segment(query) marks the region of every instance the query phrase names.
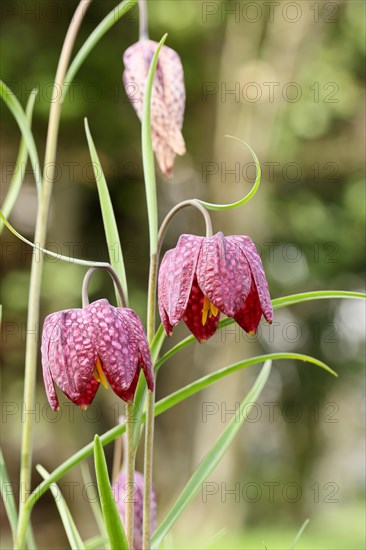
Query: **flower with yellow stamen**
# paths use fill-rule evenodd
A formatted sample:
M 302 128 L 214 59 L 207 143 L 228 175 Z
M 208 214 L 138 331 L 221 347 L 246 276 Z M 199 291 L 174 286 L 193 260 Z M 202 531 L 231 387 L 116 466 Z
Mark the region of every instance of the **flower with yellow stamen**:
M 204 343 L 216 332 L 221 313 L 233 318 L 248 333 L 255 334 L 263 314 L 268 323 L 272 323 L 272 306 L 262 263 L 254 244 L 248 236 L 225 236 L 220 232 L 211 237 L 202 237 L 191 235 L 182 235 L 175 248 L 168 251 L 161 262 L 158 281 L 159 309 L 161 319 L 167 335 L 171 335 L 174 326 L 182 319 L 198 341 Z
M 135 312 L 128 308 L 112 307 L 107 300 L 101 299 L 81 309 L 74 309 L 57 312 L 50 315 L 45 319 L 42 336 L 42 359 L 43 375 L 48 399 L 52 409 L 57 410 L 59 406 L 54 384 L 56 384 L 69 399 L 83 409 L 87 408 L 93 400 L 100 383 L 106 388 L 110 387 L 124 401 L 129 402 L 133 400 L 140 372 L 142 367 L 146 378 L 148 389 L 152 391 L 154 387 L 154 375 L 148 342 L 141 321 Z

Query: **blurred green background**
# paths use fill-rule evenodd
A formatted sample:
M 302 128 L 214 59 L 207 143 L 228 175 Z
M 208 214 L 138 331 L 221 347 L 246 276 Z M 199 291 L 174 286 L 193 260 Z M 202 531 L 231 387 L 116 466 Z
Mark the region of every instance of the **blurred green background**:
M 157 40 L 168 31 L 168 45 L 180 53 L 185 71 L 187 102 L 184 130 L 188 153 L 177 160 L 173 179 L 165 179 L 157 169 L 160 219 L 177 202 L 193 196 L 222 203 L 240 199 L 254 180 L 253 164 L 247 151 L 223 136 L 233 134 L 249 143 L 260 159 L 263 174 L 260 191 L 252 201 L 237 211 L 213 214 L 214 229 L 230 234 L 249 234 L 259 247 L 273 298 L 302 291 L 328 289 L 362 290 L 364 286 L 365 216 L 364 159 L 364 3 L 354 0 L 343 2 L 237 2 L 189 0 L 149 0 L 151 38 Z M 268 384 L 232 448 L 175 527 L 164 548 L 288 548 L 305 518 L 311 521 L 297 547 L 305 549 L 360 549 L 365 547 L 364 498 L 365 457 L 364 392 L 365 307 L 361 301 L 318 301 L 276 311 L 274 326 L 261 325 L 257 338 L 250 338 L 237 328 L 216 334 L 204 347 L 196 344 L 174 357 L 161 371 L 157 390 L 158 398 L 208 372 L 263 351 L 295 351 L 311 354 L 330 364 L 340 375 L 336 380 L 313 366 L 288 362 L 276 363 Z M 140 124 L 122 88 L 123 51 L 137 40 L 138 14 L 135 8 L 100 41 L 77 75 L 63 109 L 54 192 L 48 232 L 48 247 L 65 254 L 102 261 L 108 258 L 96 188 L 83 127 L 83 117 L 87 117 L 104 168 L 117 217 L 128 276 L 131 306 L 145 319 L 148 266 L 148 232 L 141 157 Z M 43 158 L 51 88 L 63 39 L 77 2 L 54 0 L 2 2 L 1 75 L 24 106 L 32 88 L 39 88 L 33 124 L 39 155 Z M 231 377 L 161 416 L 157 421 L 154 473 L 161 519 L 197 464 L 229 420 L 259 371 L 255 368 Z M 5 231 L 2 242 L 2 446 L 15 491 L 18 477 L 21 422 L 25 413 L 22 402 L 27 302 L 32 251 Z M 61 411 L 55 416 L 46 404 L 40 367 L 38 378 L 34 461 L 51 470 L 93 437 L 114 425 L 124 410 L 113 394 L 102 389 L 87 414 L 61 399 Z M 80 306 L 80 291 L 84 269 L 46 258 L 42 292 L 41 319 L 53 311 Z M 68 547 L 51 495 L 44 496 L 36 506 L 32 516 L 39 548 Z M 78 468 L 60 483 L 84 537 L 97 533 Z M 2 103 L 1 192 L 4 199 L 17 155 L 20 130 Z M 28 165 L 24 186 L 11 216 L 12 225 L 32 240 L 37 204 L 33 178 Z M 195 212 L 183 211 L 169 229 L 164 248 L 174 246 L 181 232 L 203 233 L 202 219 Z M 76 43 L 76 50 L 117 2 L 95 0 L 86 15 Z M 113 302 L 113 290 L 107 276 L 94 277 L 92 299 L 106 296 Z M 9 547 L 9 527 L 2 507 L 2 547 Z M 180 325 L 164 350 L 188 334 Z M 112 462 L 112 448 L 107 448 L 107 459 Z

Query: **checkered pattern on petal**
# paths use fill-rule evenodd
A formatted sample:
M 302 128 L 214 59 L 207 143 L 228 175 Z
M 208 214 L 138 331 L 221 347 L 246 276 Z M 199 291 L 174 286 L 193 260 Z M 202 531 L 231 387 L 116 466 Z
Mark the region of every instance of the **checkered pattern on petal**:
M 202 324 L 202 314 L 204 302 L 204 296 L 198 285 L 196 276 L 193 283 L 188 303 L 183 318 L 188 328 L 199 342 L 202 343 L 206 342 L 216 332 L 220 317 L 220 314 L 214 317 L 209 317 L 208 315 L 205 325 Z
M 43 376 L 47 398 L 52 409 L 56 412 L 59 408 L 59 403 L 55 389 L 50 367 L 50 356 L 49 351 L 52 338 L 55 338 L 54 334 L 56 330 L 59 330 L 61 315 L 62 317 L 62 312 L 58 312 L 48 316 L 45 321 L 42 333 L 41 353 L 42 357 L 42 364 Z
M 258 296 L 258 293 L 253 279 L 250 293 L 243 306 L 234 316 L 235 321 L 248 333 L 256 333 L 260 320 L 262 316 L 262 311 Z
M 176 154 L 181 155 L 185 154 L 186 149 L 182 132 L 185 104 L 185 90 L 183 69 L 180 58 L 176 52 L 167 46 L 163 46 L 160 52 L 153 87 L 151 102 L 151 123 L 153 147 L 162 172 L 167 175 L 171 174 Z M 144 98 L 148 73 L 152 59 L 159 43 L 149 40 L 141 40 L 126 50 L 123 57 L 125 68 L 123 79 L 126 92 L 138 116 L 142 120 Z
M 197 265 L 197 276 L 198 284 L 204 294 L 217 308 L 228 316 L 232 317 L 242 306 L 250 291 L 251 283 L 251 275 L 248 263 L 236 243 L 229 239 L 220 232 L 212 237 L 205 238 L 201 249 Z
M 109 383 L 121 391 L 125 391 L 130 387 L 138 368 L 138 342 L 130 328 L 128 319 L 118 311 L 118 309 L 110 305 L 108 301 L 103 299 L 92 303 L 86 308 L 91 316 L 95 321 L 97 325 L 97 337 L 95 342 L 97 353 L 101 361 L 103 370 Z
M 273 319 L 273 310 L 266 277 L 264 271 L 261 259 L 254 244 L 250 238 L 246 236 L 232 236 L 226 238 L 237 243 L 240 247 L 249 264 L 258 294 L 259 300 L 263 314 L 267 322 L 271 323 Z
M 154 373 L 149 346 L 144 328 L 139 317 L 132 309 L 126 308 L 117 308 L 118 315 L 124 318 L 129 325 L 130 335 L 131 333 L 131 339 L 137 343 L 138 353 L 138 363 L 143 369 L 147 383 L 148 389 L 153 392 L 154 388 Z
M 54 381 L 61 390 L 72 400 L 78 399 L 84 391 L 94 371 L 97 356 L 94 344 L 94 334 L 95 328 L 90 317 L 85 309 L 66 310 L 50 316 L 46 319 L 43 334 L 44 346 L 48 338 L 48 360 L 49 370 Z M 49 328 L 52 323 L 54 330 L 49 333 Z
M 167 334 L 171 333 L 170 327 L 174 327 L 182 318 L 186 309 L 192 286 L 197 263 L 202 243 L 204 239 L 197 236 L 184 234 L 180 237 L 176 247 L 165 254 L 159 272 L 158 284 L 159 304 L 159 309 Z

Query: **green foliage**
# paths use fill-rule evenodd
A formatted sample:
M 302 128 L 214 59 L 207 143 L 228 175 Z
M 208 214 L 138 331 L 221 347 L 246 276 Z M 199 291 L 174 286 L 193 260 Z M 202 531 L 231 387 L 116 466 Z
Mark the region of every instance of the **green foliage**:
M 94 458 L 98 489 L 105 525 L 109 540 L 111 550 L 128 550 L 128 546 L 126 537 L 110 484 L 106 462 L 102 445 L 99 437 L 95 434 L 94 443 Z

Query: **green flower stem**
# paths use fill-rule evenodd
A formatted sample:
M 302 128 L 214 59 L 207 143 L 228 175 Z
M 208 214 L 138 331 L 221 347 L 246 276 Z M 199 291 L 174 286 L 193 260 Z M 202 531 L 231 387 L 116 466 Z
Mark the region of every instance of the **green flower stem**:
M 35 234 L 35 242 L 41 246 L 45 245 L 48 218 L 53 186 L 58 133 L 62 105 L 58 96 L 58 91 L 62 87 L 74 44 L 80 25 L 88 7 L 92 0 L 81 0 L 75 12 L 66 35 L 58 65 L 54 85 L 49 119 L 44 166 L 44 174 L 37 214 Z M 34 410 L 35 404 L 35 395 L 38 341 L 34 336 L 34 331 L 39 321 L 40 293 L 43 268 L 43 256 L 37 257 L 33 256 L 31 274 L 28 306 L 27 333 L 33 336 L 27 338 L 26 345 L 24 390 L 23 400 L 25 408 L 30 411 Z M 33 429 L 33 414 L 26 415 L 22 431 L 21 457 L 20 472 L 20 485 L 19 518 L 16 548 L 23 548 L 28 525 L 24 508 L 27 492 L 30 488 L 31 480 Z
M 153 84 L 159 54 L 168 35 L 164 35 L 156 50 L 151 63 L 146 84 L 145 96 L 142 125 L 142 152 L 147 205 L 149 226 L 150 256 L 150 265 L 148 291 L 147 326 L 147 336 L 150 347 L 153 341 L 155 330 L 156 288 L 158 241 L 158 215 L 154 155 L 152 146 L 151 123 L 151 100 Z M 155 391 L 148 393 L 147 401 L 144 458 L 144 486 L 143 509 L 143 550 L 150 549 L 151 532 L 150 521 L 151 515 L 150 511 L 151 507 L 152 474 L 153 454 Z
M 130 549 L 133 549 L 134 519 L 134 480 L 135 460 L 134 437 L 134 403 L 128 403 L 127 406 L 126 433 L 127 431 L 127 452 L 126 475 L 126 485 L 132 495 L 132 498 L 127 499 L 126 505 L 125 528 L 126 535 L 128 543 Z

